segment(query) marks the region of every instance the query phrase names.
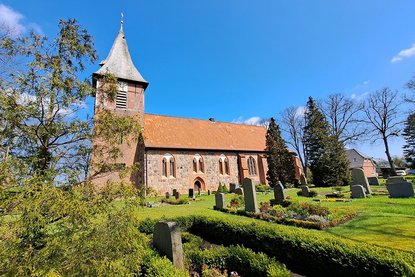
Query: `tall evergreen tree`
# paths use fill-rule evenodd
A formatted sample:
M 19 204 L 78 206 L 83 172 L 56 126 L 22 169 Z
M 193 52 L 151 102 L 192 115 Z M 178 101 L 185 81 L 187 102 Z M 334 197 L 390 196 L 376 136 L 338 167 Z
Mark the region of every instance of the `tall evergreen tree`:
M 276 123 L 274 118 L 271 118 L 266 135 L 267 157 L 268 168 L 267 175 L 267 179 L 271 187 L 274 187 L 279 180 L 284 184 L 289 183 L 293 183 L 295 179 L 294 154 L 289 151 L 284 140 L 282 139 L 279 125 Z
M 326 186 L 347 185 L 349 181 L 348 161 L 345 152 L 343 143 L 335 136 L 330 134 L 330 127 L 323 114 L 318 108 L 312 97 L 309 97 L 307 104 L 307 108 L 305 116 L 306 123 L 304 132 L 306 149 L 311 172 L 312 171 L 313 183 L 318 186 Z
M 415 113 L 411 113 L 408 117 L 405 123 L 405 127 L 403 132 L 403 136 L 404 136 L 406 142 L 404 146 L 403 145 L 405 158 L 407 162 L 411 168 L 415 168 Z

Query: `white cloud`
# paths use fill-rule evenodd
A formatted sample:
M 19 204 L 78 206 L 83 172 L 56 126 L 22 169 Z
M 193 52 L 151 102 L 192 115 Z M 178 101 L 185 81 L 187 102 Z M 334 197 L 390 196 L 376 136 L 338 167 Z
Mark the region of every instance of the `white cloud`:
M 241 116 L 231 122 L 234 123 L 250 125 L 254 125 L 261 126 L 264 124 L 264 120 L 260 117 L 256 116 L 251 117 L 247 119 L 242 118 Z
M 411 58 L 409 57 L 415 56 L 415 43 L 409 48 L 401 50 L 398 54 L 391 59 L 391 63 L 396 63 L 406 58 Z
M 305 115 L 306 109 L 304 106 L 299 106 L 296 110 L 296 116 L 301 117 L 303 117 Z
M 351 94 L 350 98 L 355 100 L 360 101 L 364 100 L 366 97 L 367 96 L 368 96 L 370 92 L 367 91 L 361 94 L 357 94 L 355 93 Z
M 365 86 L 369 84 L 370 82 L 370 80 L 367 80 L 363 82 L 362 85 Z
M 27 28 L 23 25 L 22 20 L 24 16 L 18 12 L 7 6 L 2 4 L 0 4 L 0 27 L 1 29 L 5 28 L 5 29 L 10 31 L 14 36 L 18 36 L 25 32 Z

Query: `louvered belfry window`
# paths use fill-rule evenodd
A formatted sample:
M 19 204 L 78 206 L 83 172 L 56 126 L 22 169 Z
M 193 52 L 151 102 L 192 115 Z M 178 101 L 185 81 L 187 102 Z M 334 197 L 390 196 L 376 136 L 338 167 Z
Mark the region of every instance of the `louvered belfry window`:
M 116 98 L 116 108 L 121 109 L 127 109 L 127 100 L 128 84 L 124 82 L 119 82 L 119 89 Z

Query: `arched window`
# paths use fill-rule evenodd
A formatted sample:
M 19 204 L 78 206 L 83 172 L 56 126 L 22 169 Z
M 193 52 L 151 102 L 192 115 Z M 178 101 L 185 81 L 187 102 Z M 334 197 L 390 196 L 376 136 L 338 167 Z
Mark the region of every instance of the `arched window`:
M 204 171 L 204 164 L 203 159 L 204 158 L 200 157 L 199 162 L 199 171 L 203 173 Z
M 167 153 L 163 156 L 162 163 L 162 176 L 167 177 L 175 177 L 175 160 L 172 154 Z
M 249 175 L 256 175 L 257 173 L 255 160 L 251 155 L 248 159 L 248 171 Z
M 198 154 L 195 154 L 193 161 L 193 171 L 197 173 L 198 172 L 204 173 L 204 162 L 202 156 Z
M 193 170 L 196 174 L 197 170 L 197 161 L 195 157 L 193 160 Z
M 224 174 L 228 175 L 230 174 L 229 167 L 229 162 L 227 157 L 223 154 L 222 154 L 219 159 L 219 170 L 220 174 L 224 175 Z

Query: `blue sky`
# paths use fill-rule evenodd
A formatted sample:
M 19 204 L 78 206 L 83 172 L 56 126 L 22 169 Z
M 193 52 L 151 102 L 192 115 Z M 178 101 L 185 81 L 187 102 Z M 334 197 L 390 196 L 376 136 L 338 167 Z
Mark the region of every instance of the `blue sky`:
M 43 0 L 39 1 L 17 0 L 0 1 L 0 19 L 15 25 L 21 33 L 33 27 L 51 38 L 57 33 L 57 23 L 60 18 L 76 18 L 93 35 L 100 60 L 105 58 L 119 29 L 120 13 L 125 15 L 124 28 L 132 57 L 136 66 L 150 85 L 146 92 L 146 112 L 160 114 L 206 119 L 213 117 L 220 121 L 254 121 L 253 117 L 266 118 L 276 116 L 287 106 L 303 106 L 310 95 L 318 99 L 335 92 L 341 92 L 352 97 L 364 98 L 366 93 L 386 86 L 403 91 L 404 85 L 415 72 L 415 1 L 396 1 L 331 1 L 215 0 L 196 1 L 192 0 L 70 1 Z M 371 145 L 367 144 L 358 144 L 358 149 L 373 157 L 384 157 L 382 145 Z M 395 140 L 391 149 L 394 155 L 401 155 L 402 140 Z M 98 62 L 86 69 L 85 77 L 98 69 Z

